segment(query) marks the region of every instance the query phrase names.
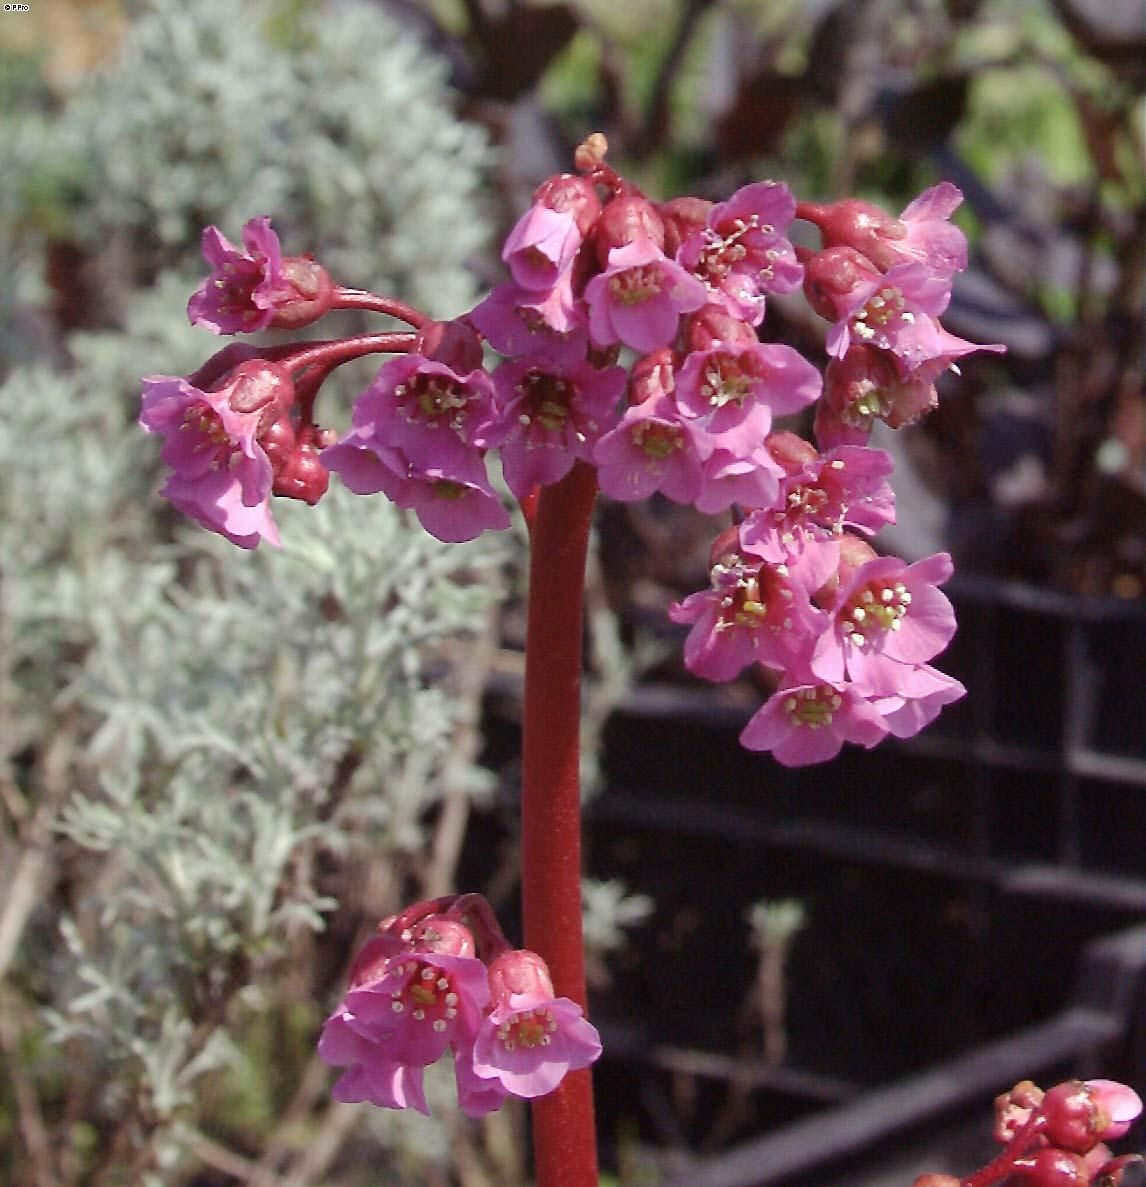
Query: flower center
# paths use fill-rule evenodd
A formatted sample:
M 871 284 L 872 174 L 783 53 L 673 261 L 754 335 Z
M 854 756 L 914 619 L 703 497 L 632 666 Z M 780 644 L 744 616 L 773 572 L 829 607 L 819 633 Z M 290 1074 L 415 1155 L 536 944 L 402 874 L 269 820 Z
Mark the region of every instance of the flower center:
M 911 594 L 902 582 L 889 583 L 873 583 L 856 594 L 850 599 L 841 612 L 841 629 L 851 642 L 860 647 L 887 632 L 901 630 L 902 620 L 907 613 L 912 599 Z
M 682 446 L 681 431 L 677 426 L 659 421 L 645 420 L 639 422 L 632 430 L 631 439 L 634 445 L 644 451 L 650 459 L 661 461 L 665 459 L 674 451 Z
M 199 437 L 196 448 L 214 452 L 215 458 L 211 465 L 211 469 L 217 470 L 231 465 L 233 459 L 239 452 L 239 447 L 226 431 L 217 412 L 203 401 L 189 406 L 184 410 L 180 431 L 196 433 Z
M 700 395 L 714 408 L 720 408 L 730 403 L 741 405 L 752 396 L 757 377 L 743 369 L 740 357 L 720 352 L 710 358 L 703 373 L 699 387 Z
M 393 971 L 407 976 L 406 984 L 402 989 L 391 994 L 391 1010 L 396 1014 L 406 1014 L 416 1023 L 429 1022 L 435 1032 L 444 1033 L 457 1015 L 458 995 L 453 989 L 450 979 L 440 969 L 420 961 L 410 961 Z
M 530 1049 L 551 1044 L 551 1034 L 558 1029 L 558 1024 L 549 1011 L 542 1009 L 515 1014 L 498 1028 L 497 1037 L 506 1051 L 512 1051 L 519 1047 Z
M 834 689 L 826 685 L 820 685 L 813 688 L 805 688 L 795 691 L 784 700 L 783 707 L 793 725 L 814 730 L 830 725 L 836 712 L 840 707 L 842 699 Z
M 413 376 L 410 381 L 396 387 L 395 394 L 407 418 L 411 420 L 422 420 L 432 423 L 447 421 L 455 428 L 460 428 L 462 411 L 466 408 L 468 401 L 467 391 L 446 377 L 422 374 Z
M 433 491 L 434 497 L 448 501 L 457 502 L 465 496 L 469 488 L 465 484 L 443 479 L 433 482 Z
M 536 423 L 548 431 L 557 431 L 564 427 L 569 415 L 569 404 L 574 390 L 569 382 L 557 376 L 533 369 L 524 376 L 517 387 L 523 396 L 522 409 L 519 419 L 521 424 L 526 427 Z
M 660 269 L 654 263 L 627 269 L 609 278 L 609 292 L 615 302 L 625 307 L 631 307 L 644 302 L 659 295 L 663 288 L 664 278 Z
M 885 287 L 872 296 L 864 307 L 854 316 L 853 325 L 855 333 L 864 341 L 876 340 L 876 344 L 882 346 L 889 341 L 886 331 L 895 322 L 912 323 L 915 315 L 905 309 L 905 301 L 902 293 L 898 288 Z M 878 331 L 885 332 L 877 339 Z

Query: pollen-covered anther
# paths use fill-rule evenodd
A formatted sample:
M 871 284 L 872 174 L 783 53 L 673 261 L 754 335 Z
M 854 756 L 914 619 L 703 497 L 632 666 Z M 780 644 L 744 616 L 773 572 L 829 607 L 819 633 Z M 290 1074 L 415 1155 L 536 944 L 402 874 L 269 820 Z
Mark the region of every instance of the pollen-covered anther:
M 620 305 L 629 307 L 639 304 L 656 296 L 661 292 L 664 279 L 659 269 L 649 265 L 644 265 L 625 270 L 610 277 L 608 283 L 610 295 Z
M 795 725 L 809 728 L 815 730 L 831 724 L 835 712 L 841 707 L 842 699 L 836 691 L 828 686 L 821 685 L 813 688 L 804 688 L 795 692 L 784 700 L 783 705 L 784 710 Z

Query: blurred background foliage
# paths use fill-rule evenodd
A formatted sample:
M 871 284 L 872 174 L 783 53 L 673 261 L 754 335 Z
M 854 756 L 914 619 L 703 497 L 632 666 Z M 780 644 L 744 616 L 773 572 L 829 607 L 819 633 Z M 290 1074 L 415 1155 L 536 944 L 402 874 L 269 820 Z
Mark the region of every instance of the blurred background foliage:
M 514 1184 L 526 1178 L 521 1116 L 512 1110 L 475 1127 L 453 1117 L 448 1084 L 435 1121 L 330 1105 L 312 1039 L 364 929 L 399 902 L 452 887 L 473 805 L 490 803 L 495 782 L 479 764 L 481 698 L 488 678 L 518 673 L 520 536 L 443 549 L 387 506 L 332 494 L 318 509 L 282 508 L 284 550 L 249 557 L 174 519 L 157 498 L 158 450 L 135 428 L 140 374 L 190 372 L 214 346 L 182 312 L 200 269 L 197 234 L 210 221 L 234 239 L 247 216 L 270 212 L 289 252 L 314 251 L 344 283 L 387 291 L 442 317 L 464 311 L 499 273 L 495 245 L 544 175 L 569 167 L 573 146 L 594 129 L 608 134 L 613 163 L 658 198 L 688 192 L 718 199 L 752 178 L 779 177 L 808 200 L 858 195 L 897 211 L 940 176 L 961 186 L 974 263 L 957 285 L 949 323 L 956 333 L 1009 346 L 946 379 L 940 412 L 893 446 L 907 483 L 895 547 L 907 556 L 949 546 L 964 569 L 1095 595 L 1140 599 L 1146 579 L 1146 435 L 1142 383 L 1146 338 L 1146 14 L 1137 0 L 391 0 L 44 0 L 0 19 L 0 688 L 0 1056 L 0 1177 L 17 1187 L 136 1184 Z M 664 652 L 616 623 L 634 608 L 656 609 L 702 582 L 713 524 L 690 510 L 659 504 L 604 508 L 590 592 L 592 686 L 585 713 L 594 739 L 625 689 Z M 596 978 L 653 905 L 607 882 L 585 896 Z M 796 299 L 773 301 L 764 331 L 817 354 L 823 330 Z M 512 846 L 485 857 L 483 875 L 504 900 L 515 878 Z M 647 1181 L 649 1163 L 622 1134 L 616 1161 L 622 1181 Z

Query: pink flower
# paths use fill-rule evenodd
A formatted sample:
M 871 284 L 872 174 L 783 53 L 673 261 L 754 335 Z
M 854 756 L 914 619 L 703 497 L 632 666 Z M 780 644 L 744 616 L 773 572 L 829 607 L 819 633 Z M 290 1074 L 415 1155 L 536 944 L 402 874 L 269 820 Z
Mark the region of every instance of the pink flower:
M 250 333 L 267 328 L 273 318 L 276 300 L 287 287 L 282 268 L 282 257 L 279 239 L 270 226 L 269 216 L 250 219 L 244 226 L 242 234 L 244 251 L 233 245 L 213 226 L 208 226 L 202 233 L 202 253 L 214 271 L 191 297 L 188 306 L 188 314 L 192 324 L 202 324 L 217 334 Z
M 728 201 L 711 207 L 705 229 L 689 234 L 676 254 L 679 262 L 706 284 L 710 300 L 723 306 L 735 317 L 757 326 L 763 320 L 765 293 L 785 293 L 801 285 L 803 270 L 785 233 L 795 213 L 795 202 L 786 185 L 764 181 L 742 187 Z
M 710 571 L 711 589 L 693 594 L 670 608 L 669 614 L 674 622 L 693 624 L 684 646 L 684 661 L 690 671 L 706 679 L 716 681 L 729 680 L 756 661 L 783 670 L 805 665 L 819 634 L 827 627 L 827 616 L 812 606 L 807 591 L 791 579 L 786 570 L 732 552 L 718 558 Z
M 627 376 L 623 367 L 597 369 L 586 363 L 541 367 L 526 359 L 503 364 L 493 375 L 498 417 L 486 436 L 498 444 L 507 486 L 520 499 L 539 486 L 554 483 L 567 474 L 577 458 L 588 460 L 598 439 L 618 423 L 617 405 L 624 393 Z
M 262 539 L 277 546 L 280 538 L 269 509 L 275 472 L 258 438 L 293 397 L 293 389 L 281 370 L 258 358 L 239 364 L 215 390 L 204 391 L 182 378 L 155 376 L 145 378 L 140 423 L 145 430 L 162 434 L 166 438 L 160 457 L 174 471 L 160 492 L 184 513 L 240 546 L 253 549 Z
M 473 1072 L 480 1078 L 498 1081 L 509 1093 L 526 1098 L 542 1096 L 554 1090 L 569 1071 L 587 1067 L 599 1057 L 602 1048 L 597 1030 L 584 1019 L 582 1009 L 568 998 L 555 996 L 545 963 L 535 953 L 522 950 L 506 952 L 489 963 L 489 983 L 493 1008 L 480 1025 L 473 1047 Z
M 868 694 L 891 695 L 912 691 L 911 679 L 916 666 L 924 664 L 942 650 L 952 638 L 957 623 L 950 603 L 937 587 L 951 577 L 951 557 L 942 552 L 909 565 L 893 556 L 878 557 L 858 566 L 836 592 L 831 607 L 832 629 L 821 635 L 811 660 L 811 670 L 821 679 L 834 683 L 848 679 Z
M 701 491 L 693 501 L 696 508 L 706 514 L 715 514 L 726 510 L 734 504 L 751 507 L 774 504 L 778 496 L 778 480 L 784 473 L 763 445 L 744 456 L 718 445 L 703 464 Z
M 707 350 L 690 352 L 675 376 L 676 402 L 686 415 L 702 418 L 705 429 L 725 446 L 744 455 L 760 444 L 771 428 L 772 415 L 793 413 L 815 401 L 822 391 L 819 371 L 792 348 L 781 345 L 767 345 L 755 342 L 725 342 Z
M 894 696 L 873 698 L 872 705 L 882 717 L 893 735 L 899 738 L 911 737 L 918 733 L 935 719 L 943 707 L 963 697 L 967 693 L 965 688 L 959 681 L 925 664 L 913 667 L 900 681 L 900 692 Z
M 416 946 L 386 959 L 373 979 L 350 988 L 335 1016 L 351 1031 L 369 1042 L 372 1058 L 384 1058 L 385 1064 L 419 1068 L 435 1063 L 450 1044 L 471 1044 L 490 996 L 485 967 L 477 958 L 428 951 Z M 329 1045 L 341 1054 L 345 1045 L 337 1027 Z
M 606 271 L 590 280 L 584 292 L 589 309 L 589 331 L 594 346 L 605 347 L 620 342 L 642 353 L 651 352 L 671 344 L 676 337 L 680 315 L 697 310 L 708 301 L 703 284 L 670 259 L 649 238 L 641 238 L 609 251 L 609 266 Z
M 874 346 L 898 356 L 909 369 L 944 353 L 936 319 L 948 306 L 951 293 L 950 279 L 932 272 L 923 264 L 909 263 L 894 267 L 882 277 L 873 278 L 853 288 L 843 303 L 846 318 L 832 327 L 828 334 L 826 348 L 830 355 L 842 358 L 853 341 Z
M 493 385 L 488 375 L 480 368 L 461 376 L 444 364 L 418 355 L 403 355 L 383 365 L 369 388 L 357 399 L 353 413 L 354 428 L 372 433 L 381 444 L 399 449 L 413 465 L 424 471 L 437 470 L 447 477 L 468 468 L 479 447 L 486 443 L 483 434 L 493 420 Z
M 509 357 L 528 357 L 541 365 L 565 365 L 585 360 L 588 344 L 585 314 L 573 297 L 568 284 L 559 284 L 547 294 L 531 292 L 512 283 L 497 286 L 467 317 L 495 350 Z
M 801 683 L 786 681 L 753 717 L 740 735 L 740 743 L 748 749 L 771 752 L 777 761 L 786 766 L 800 766 L 823 762 L 835 757 L 846 741 L 872 748 L 888 733 L 888 727 L 875 708 L 848 686 L 834 686 L 828 683 Z
M 444 542 L 460 542 L 476 538 L 486 529 L 503 530 L 511 524 L 508 513 L 489 483 L 482 453 L 476 449 L 456 460 L 448 471 L 439 466 L 417 467 L 398 449 L 385 445 L 370 426 L 356 429 L 320 455 L 326 468 L 339 474 L 347 487 L 359 494 L 383 493 L 400 508 L 413 509 L 424 529 Z
M 506 263 L 514 280 L 521 288 L 532 291 L 551 289 L 560 275 L 571 265 L 582 242 L 582 236 L 572 211 L 558 212 L 536 201 L 520 218 L 508 236 L 502 251 L 502 258 Z
M 619 425 L 599 440 L 593 453 L 602 493 L 620 501 L 633 501 L 646 498 L 657 490 L 677 502 L 690 503 L 700 495 L 703 483 L 702 463 L 712 448 L 694 421 L 682 417 L 667 397 L 657 396 L 627 409 Z
M 1100 1141 L 1112 1141 L 1124 1135 L 1144 1110 L 1142 1100 L 1132 1088 L 1120 1082 L 1104 1079 L 1094 1079 L 1083 1082 L 1106 1124 L 1101 1126 L 1097 1136 Z
M 341 1007 L 324 1024 L 318 1046 L 318 1053 L 327 1065 L 348 1067 L 332 1088 L 334 1098 L 345 1103 L 366 1101 L 380 1107 L 398 1109 L 410 1107 L 425 1115 L 429 1114 L 423 1087 L 424 1067 L 399 1064 L 388 1057 L 385 1043 L 371 1040 L 351 1028 L 345 1007 Z
M 897 219 L 871 204 L 855 199 L 849 199 L 827 205 L 800 203 L 798 215 L 815 223 L 820 229 L 824 247 L 846 246 L 863 254 L 884 272 L 901 263 L 919 262 L 936 274 L 949 277 L 967 266 L 967 242 L 962 230 L 950 223 L 950 216 L 962 201 L 962 193 L 948 181 L 927 190 L 909 204 Z
M 801 464 L 781 482 L 777 505 L 752 511 L 742 524 L 740 534 L 743 550 L 775 564 L 788 564 L 794 578 L 811 590 L 818 589 L 835 571 L 839 561 L 839 540 L 845 527 L 856 528 L 870 534 L 894 520 L 894 497 L 886 479 L 892 468 L 891 458 L 882 451 L 856 446 L 841 446 Z

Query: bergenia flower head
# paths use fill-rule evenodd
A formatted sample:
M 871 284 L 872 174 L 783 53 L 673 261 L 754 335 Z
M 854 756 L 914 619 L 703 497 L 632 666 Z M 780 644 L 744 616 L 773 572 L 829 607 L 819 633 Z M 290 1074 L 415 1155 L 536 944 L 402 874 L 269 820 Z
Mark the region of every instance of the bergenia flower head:
M 210 390 L 203 390 L 182 377 L 152 376 L 145 379 L 140 424 L 145 430 L 165 436 L 161 458 L 173 471 L 160 493 L 186 514 L 244 548 L 254 548 L 262 539 L 277 546 L 280 539 L 269 508 L 274 480 L 273 466 L 259 440 L 261 432 L 273 423 L 293 398 L 293 386 L 280 368 L 257 358 L 236 366 L 227 377 Z
M 473 1071 L 479 1078 L 498 1081 L 507 1092 L 530 1099 L 547 1094 L 557 1087 L 569 1071 L 589 1067 L 601 1054 L 600 1038 L 595 1028 L 583 1017 L 582 1009 L 568 998 L 556 997 L 544 962 L 533 952 L 520 950 L 503 953 L 489 963 L 489 979 L 492 1009 L 482 1022 L 473 1046 Z
M 619 501 L 632 501 L 645 498 L 658 490 L 676 502 L 691 503 L 700 495 L 703 485 L 703 463 L 714 447 L 695 420 L 682 416 L 669 397 L 657 396 L 627 409 L 618 426 L 601 438 L 594 449 L 593 458 L 602 492 Z
M 560 275 L 570 267 L 583 239 L 573 213 L 556 211 L 541 203 L 535 202 L 518 221 L 508 236 L 501 254 L 518 286 L 529 291 L 550 290 Z
M 531 292 L 511 282 L 499 285 L 470 312 L 468 319 L 495 350 L 504 355 L 517 358 L 527 356 L 541 364 L 563 365 L 584 361 L 588 347 L 588 331 L 586 317 L 580 303 L 574 299 L 568 277 L 564 276 L 547 292 Z

